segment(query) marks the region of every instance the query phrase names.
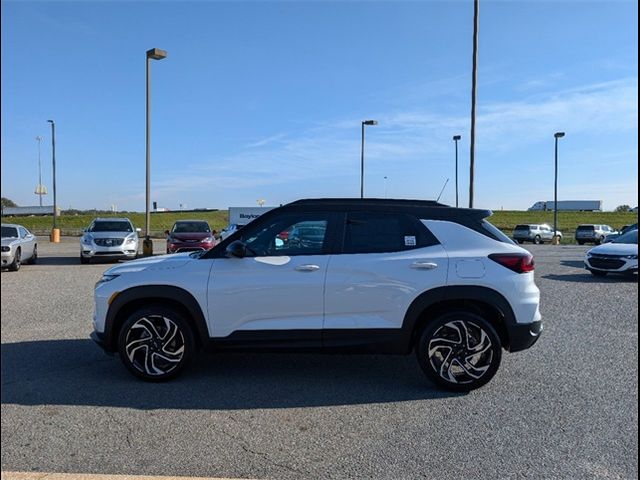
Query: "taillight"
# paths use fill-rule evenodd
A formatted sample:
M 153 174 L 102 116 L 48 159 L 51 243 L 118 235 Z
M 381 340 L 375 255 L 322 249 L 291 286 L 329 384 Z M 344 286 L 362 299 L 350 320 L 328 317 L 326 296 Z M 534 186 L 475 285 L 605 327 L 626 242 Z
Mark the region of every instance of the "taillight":
M 534 260 L 532 255 L 528 254 L 490 254 L 489 258 L 507 268 L 517 273 L 525 273 L 534 271 Z

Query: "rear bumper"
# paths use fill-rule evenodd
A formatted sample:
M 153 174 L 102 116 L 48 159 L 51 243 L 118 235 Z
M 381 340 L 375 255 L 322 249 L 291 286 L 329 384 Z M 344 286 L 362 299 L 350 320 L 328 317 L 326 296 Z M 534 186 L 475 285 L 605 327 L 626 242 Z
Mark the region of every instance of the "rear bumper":
M 541 335 L 544 327 L 542 321 L 536 321 L 528 324 L 518 324 L 508 325 L 507 327 L 509 339 L 509 351 L 514 352 L 521 351 L 529 348 L 537 342 Z

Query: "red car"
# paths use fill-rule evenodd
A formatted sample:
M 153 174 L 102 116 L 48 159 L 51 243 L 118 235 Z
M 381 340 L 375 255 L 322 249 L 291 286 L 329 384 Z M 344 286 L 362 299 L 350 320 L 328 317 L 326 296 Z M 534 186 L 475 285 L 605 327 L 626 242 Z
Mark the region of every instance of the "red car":
M 207 222 L 196 220 L 182 220 L 176 222 L 170 231 L 165 231 L 167 238 L 167 253 L 173 253 L 204 250 L 209 250 L 216 244 L 216 240 L 212 231 Z

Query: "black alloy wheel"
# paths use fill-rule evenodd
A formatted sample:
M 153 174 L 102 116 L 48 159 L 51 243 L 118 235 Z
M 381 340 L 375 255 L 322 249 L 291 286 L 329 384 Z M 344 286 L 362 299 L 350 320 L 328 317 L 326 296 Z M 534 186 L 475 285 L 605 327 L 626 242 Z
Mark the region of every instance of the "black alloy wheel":
M 479 388 L 491 380 L 497 371 L 501 361 L 502 349 L 500 339 L 492 325 L 478 314 L 463 311 L 444 314 L 428 323 L 419 338 L 416 352 L 420 366 L 429 379 L 447 389 L 455 391 L 468 391 Z
M 133 313 L 124 323 L 119 333 L 118 348 L 120 357 L 125 366 L 137 377 L 150 381 L 163 381 L 177 376 L 189 362 L 194 353 L 195 343 L 192 329 L 182 315 L 172 309 L 159 305 L 142 308 Z

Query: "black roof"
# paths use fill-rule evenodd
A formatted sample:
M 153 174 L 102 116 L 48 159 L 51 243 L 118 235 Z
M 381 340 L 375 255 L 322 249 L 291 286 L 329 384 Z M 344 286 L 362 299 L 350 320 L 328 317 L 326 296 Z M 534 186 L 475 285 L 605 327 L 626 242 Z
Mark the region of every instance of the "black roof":
M 282 206 L 281 209 L 298 211 L 307 209 L 318 210 L 329 208 L 337 208 L 341 210 L 358 211 L 372 211 L 405 212 L 423 215 L 427 218 L 441 219 L 454 218 L 471 218 L 480 219 L 488 217 L 493 213 L 489 210 L 480 209 L 456 208 L 430 200 L 397 199 L 361 198 L 320 198 L 318 199 L 301 199 Z

